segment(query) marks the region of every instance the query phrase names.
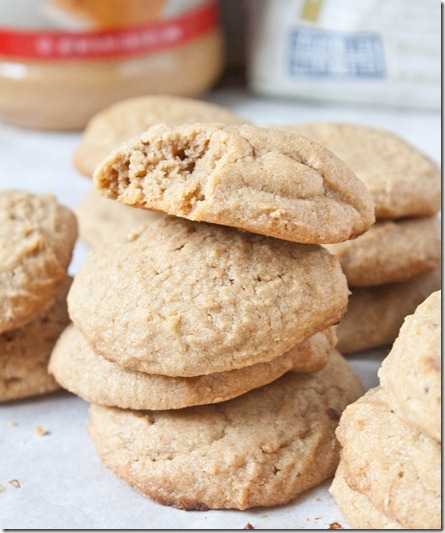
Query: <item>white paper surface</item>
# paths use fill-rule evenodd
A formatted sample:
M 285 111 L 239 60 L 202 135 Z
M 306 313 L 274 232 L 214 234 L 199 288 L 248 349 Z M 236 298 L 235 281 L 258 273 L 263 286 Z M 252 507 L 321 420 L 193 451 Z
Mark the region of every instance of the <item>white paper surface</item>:
M 296 502 L 282 507 L 241 511 L 186 512 L 157 504 L 141 496 L 102 466 L 95 449 L 87 434 L 88 403 L 66 392 L 58 392 L 47 396 L 0 405 L 0 527 L 6 529 L 243 529 L 248 522 L 256 529 L 327 529 L 334 521 L 347 528 L 346 523 L 327 490 L 330 481 L 307 493 Z M 78 173 L 71 165 L 72 154 L 80 139 L 79 133 L 46 133 L 0 125 L 0 189 L 19 188 L 35 192 L 53 191 L 62 203 L 75 208 L 85 190 L 91 187 L 91 181 Z M 319 104 L 310 106 L 293 101 L 254 98 L 241 92 L 228 90 L 213 94 L 208 99 L 230 108 L 258 124 L 301 122 L 311 120 L 331 120 L 355 122 L 389 129 L 403 136 L 438 161 L 440 157 L 440 113 Z M 387 350 L 383 349 L 348 357 L 367 389 L 377 384 L 377 370 Z M 88 248 L 79 241 L 69 272 L 75 275 L 85 258 Z

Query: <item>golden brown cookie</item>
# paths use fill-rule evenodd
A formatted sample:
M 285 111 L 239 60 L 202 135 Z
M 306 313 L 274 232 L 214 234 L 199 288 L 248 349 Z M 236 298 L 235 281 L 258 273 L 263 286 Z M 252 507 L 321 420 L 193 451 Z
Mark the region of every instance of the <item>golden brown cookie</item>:
M 166 217 L 142 227 L 125 242 L 92 251 L 73 282 L 68 298 L 70 316 L 76 326 L 84 335 L 96 353 L 130 369 L 171 376 L 193 376 L 233 370 L 274 359 L 316 333 L 337 323 L 346 310 L 348 295 L 346 280 L 338 260 L 320 246 L 298 244 L 243 232 L 222 226 L 191 222 L 180 218 Z
M 433 292 L 441 288 L 441 266 L 431 272 L 404 282 L 381 285 L 382 286 L 353 288 L 349 299 L 348 310 L 341 320 L 337 328 L 338 343 L 337 348 L 343 353 L 349 353 L 386 345 L 391 345 L 397 337 L 405 317 L 413 313 L 418 305 Z
M 58 384 L 48 372 L 47 367 L 52 350 L 59 336 L 69 322 L 66 303 L 66 296 L 71 283 L 71 278 L 66 278 L 59 287 L 55 302 L 48 308 L 40 312 L 29 322 L 23 327 L 4 332 L 0 336 L 0 402 L 18 399 L 42 394 L 56 390 L 60 388 Z
M 345 480 L 352 489 L 365 495 L 376 508 L 390 519 L 400 522 L 404 529 L 435 529 L 441 527 L 441 444 L 399 418 L 389 406 L 392 402 L 389 392 L 380 386 L 369 391 L 360 399 L 346 408 L 342 415 L 336 434 L 341 445 Z
M 350 527 L 354 529 L 402 529 L 401 524 L 395 520 L 391 520 L 387 516 L 374 506 L 366 496 L 352 489 L 347 483 L 344 477 L 344 469 L 343 462 L 341 459 L 329 491 L 334 497 L 337 504 Z
M 363 181 L 375 201 L 375 213 L 377 219 L 429 216 L 440 210 L 441 198 L 441 176 L 439 166 L 426 155 L 398 136 L 388 131 L 356 124 L 328 122 L 320 122 L 286 126 L 285 128 L 321 144 L 331 150 L 350 167 L 353 172 Z
M 39 311 L 54 301 L 60 283 L 67 275 L 67 268 L 70 262 L 73 248 L 77 235 L 77 224 L 74 214 L 67 208 L 59 204 L 56 198 L 50 194 L 39 195 L 17 190 L 0 190 L 0 333 L 22 326 Z
M 280 505 L 296 499 L 300 494 L 317 485 L 334 473 L 338 460 L 338 447 L 334 434 L 339 415 L 347 405 L 359 396 L 363 390 L 358 378 L 339 353 L 334 350 L 326 367 L 318 372 L 310 374 L 288 373 L 272 383 L 225 402 L 171 411 L 136 411 L 92 405 L 89 430 L 103 463 L 127 483 L 146 496 L 161 503 L 184 509 L 246 509 L 251 507 Z
M 435 439 L 441 442 L 441 388 L 442 384 L 441 367 L 441 291 L 436 291 L 420 304 L 412 315 L 407 316 L 394 343 L 390 352 L 383 362 L 378 374 L 384 388 L 390 391 L 395 403 L 391 405 L 398 415 L 402 417 L 409 423 L 419 428 Z
M 52 353 L 49 370 L 61 386 L 89 401 L 98 404 L 123 408 L 159 410 L 168 409 L 177 409 L 197 405 L 216 403 L 230 399 L 271 382 L 290 370 L 308 372 L 319 370 L 326 365 L 331 350 L 335 342 L 335 335 L 331 329 L 317 334 L 286 353 L 267 363 L 261 363 L 237 370 L 187 378 L 163 376 L 128 370 L 95 354 L 82 334 L 71 325 L 62 335 Z
M 328 250 L 338 257 L 348 281 L 349 287 L 370 286 L 406 281 L 430 271 L 440 264 L 441 256 L 441 222 L 438 216 L 434 215 L 429 217 L 395 220 L 387 220 L 377 221 L 367 232 L 356 239 L 342 243 L 325 245 Z
M 93 116 L 87 125 L 82 136 L 81 141 L 75 152 L 73 161 L 76 168 L 85 175 L 91 177 L 98 164 L 125 141 L 138 136 L 155 124 L 161 123 L 171 125 L 201 122 L 219 122 L 229 124 L 243 124 L 249 121 L 222 107 L 208 102 L 187 98 L 165 95 L 151 95 L 147 96 L 126 99 L 112 105 Z
M 94 174 L 95 186 L 105 196 L 133 206 L 156 210 L 196 221 L 204 221 L 233 227 L 286 240 L 305 243 L 336 243 L 361 235 L 374 223 L 374 207 L 372 199 L 363 184 L 343 162 L 322 146 L 290 132 L 245 125 L 239 126 L 201 123 L 171 127 L 163 125 L 153 126 L 138 138 L 124 145 L 101 163 Z
M 143 223 L 151 221 L 164 215 L 143 209 L 133 208 L 112 200 L 105 198 L 101 195 L 92 186 L 83 196 L 77 208 L 76 215 L 77 213 L 79 228 L 79 235 L 82 240 L 93 247 L 120 241 L 125 239 L 132 229 L 136 228 Z

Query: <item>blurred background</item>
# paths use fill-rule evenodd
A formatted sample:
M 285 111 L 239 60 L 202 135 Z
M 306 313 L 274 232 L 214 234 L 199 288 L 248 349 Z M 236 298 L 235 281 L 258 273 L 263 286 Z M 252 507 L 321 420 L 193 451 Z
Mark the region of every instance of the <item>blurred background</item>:
M 133 96 L 164 93 L 205 98 L 213 91 L 226 87 L 244 89 L 246 94 L 295 99 L 299 102 L 333 102 L 426 109 L 439 112 L 441 101 L 441 4 L 435 0 L 278 0 L 28 0 L 0 0 L 0 119 L 19 126 L 57 130 L 80 130 L 94 113 L 116 101 Z

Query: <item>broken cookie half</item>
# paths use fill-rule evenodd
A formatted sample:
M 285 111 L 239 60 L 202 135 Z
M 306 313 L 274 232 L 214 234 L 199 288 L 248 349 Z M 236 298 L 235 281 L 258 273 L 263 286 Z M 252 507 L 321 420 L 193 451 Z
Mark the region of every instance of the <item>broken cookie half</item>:
M 196 221 L 206 221 L 295 242 L 323 244 L 341 242 L 364 233 L 374 222 L 374 203 L 365 186 L 341 160 L 323 146 L 291 132 L 249 125 L 235 126 L 216 123 L 198 123 L 171 127 L 161 124 L 151 127 L 138 138 L 123 145 L 97 167 L 94 177 L 96 187 L 105 196 L 133 206 L 162 212 Z

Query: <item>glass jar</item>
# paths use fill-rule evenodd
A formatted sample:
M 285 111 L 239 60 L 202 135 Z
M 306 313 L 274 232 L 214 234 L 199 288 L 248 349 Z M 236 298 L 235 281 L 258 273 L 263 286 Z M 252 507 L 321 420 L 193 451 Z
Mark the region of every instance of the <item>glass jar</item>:
M 200 0 L 0 0 L 0 120 L 25 127 L 53 130 L 71 130 L 83 128 L 90 117 L 98 111 L 121 99 L 147 94 L 170 94 L 184 96 L 197 96 L 212 86 L 223 69 L 223 41 L 218 19 L 218 5 L 216 1 Z

